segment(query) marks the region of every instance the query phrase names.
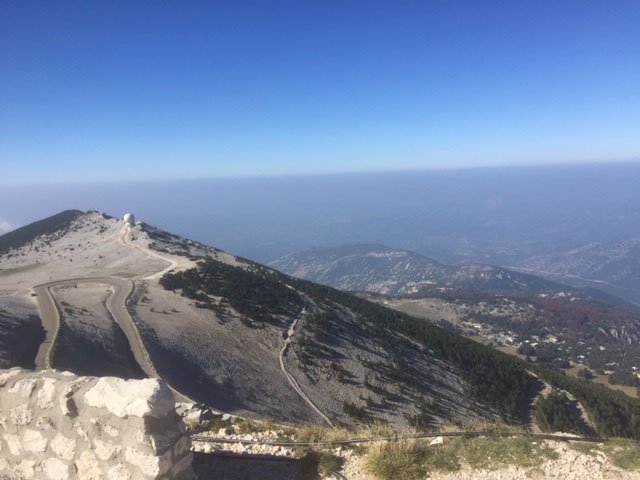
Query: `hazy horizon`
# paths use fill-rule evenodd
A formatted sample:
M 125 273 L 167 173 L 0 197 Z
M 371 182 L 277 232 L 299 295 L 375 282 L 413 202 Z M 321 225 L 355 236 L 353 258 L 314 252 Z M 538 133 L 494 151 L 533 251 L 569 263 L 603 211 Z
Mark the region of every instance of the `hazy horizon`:
M 20 187 L 0 190 L 0 224 L 16 227 L 66 209 L 97 210 L 116 216 L 130 210 L 141 219 L 164 229 L 261 261 L 269 261 L 279 256 L 308 248 L 355 243 L 379 243 L 398 248 L 408 248 L 446 262 L 479 261 L 502 263 L 530 254 L 572 247 L 593 241 L 614 241 L 640 234 L 640 197 L 637 192 L 637 180 L 640 176 L 640 163 L 605 164 L 494 168 L 277 177 L 75 184 Z

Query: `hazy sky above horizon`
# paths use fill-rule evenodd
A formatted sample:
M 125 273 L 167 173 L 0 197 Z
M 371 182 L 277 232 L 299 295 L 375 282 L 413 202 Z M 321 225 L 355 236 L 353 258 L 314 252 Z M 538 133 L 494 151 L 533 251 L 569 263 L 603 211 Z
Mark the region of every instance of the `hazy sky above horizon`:
M 220 2 L 80 1 L 0 2 L 0 185 L 127 179 L 164 179 L 487 166 L 640 159 L 640 4 L 637 0 L 597 1 L 433 1 Z

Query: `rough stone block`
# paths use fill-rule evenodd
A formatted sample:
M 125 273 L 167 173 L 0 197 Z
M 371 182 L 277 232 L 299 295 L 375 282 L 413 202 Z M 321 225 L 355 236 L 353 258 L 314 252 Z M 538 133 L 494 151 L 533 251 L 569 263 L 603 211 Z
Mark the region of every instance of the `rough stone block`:
M 93 441 L 95 448 L 95 453 L 101 460 L 108 461 L 112 459 L 122 451 L 122 447 L 118 445 L 108 442 L 103 441 L 99 439 L 94 439 Z
M 27 480 L 32 478 L 36 475 L 35 465 L 35 461 L 31 460 L 23 460 L 14 467 L 14 472 L 19 478 Z
M 0 437 L 0 478 L 7 474 L 11 478 L 59 480 L 76 479 L 88 480 L 181 479 L 194 479 L 189 439 L 183 435 L 182 422 L 175 412 L 173 396 L 165 383 L 157 380 L 125 380 L 113 378 L 76 377 L 72 374 L 50 371 L 33 372 L 16 369 L 9 371 L 0 371 Z
M 101 467 L 94 453 L 90 451 L 84 451 L 75 463 L 77 470 L 78 478 L 85 480 L 102 480 L 104 477 Z
M 35 389 L 37 384 L 37 379 L 33 378 L 25 378 L 17 381 L 7 392 L 11 394 L 16 394 L 23 398 L 29 398 Z
M 173 395 L 165 383 L 155 379 L 144 379 L 133 382 L 113 377 L 103 377 L 89 390 L 84 394 L 86 404 L 98 408 L 105 408 L 118 417 L 136 416 L 141 417 L 149 416 L 162 417 L 174 410 L 175 402 Z
M 121 463 L 119 463 L 108 470 L 107 476 L 108 480 L 131 480 L 131 473 L 127 467 Z
M 45 451 L 47 447 L 48 441 L 46 437 L 40 432 L 36 430 L 28 429 L 24 431 L 22 442 L 23 449 L 34 453 L 41 453 Z
M 180 436 L 180 431 L 169 428 L 166 431 L 153 433 L 148 433 L 141 429 L 139 429 L 136 435 L 136 439 L 138 443 L 151 447 L 156 454 L 161 454 L 171 448 Z
M 9 370 L 1 372 L 0 375 L 0 387 L 4 387 L 10 380 L 20 374 L 23 370 L 19 368 L 13 368 Z
M 146 453 L 134 447 L 128 447 L 125 452 L 125 458 L 129 463 L 138 468 L 146 475 L 157 477 L 167 472 L 171 467 L 171 451 L 166 452 L 164 455 L 158 456 Z
M 44 378 L 42 384 L 38 392 L 37 399 L 38 404 L 39 408 L 44 409 L 52 408 L 54 404 L 56 379 L 51 378 Z
M 22 426 L 27 425 L 31 422 L 33 418 L 33 414 L 28 405 L 24 404 L 14 408 L 10 410 L 9 418 L 14 425 L 18 426 Z
M 89 379 L 85 377 L 77 379 L 66 384 L 63 388 L 59 399 L 59 403 L 62 414 L 66 416 L 76 416 L 78 412 L 73 396 Z
M 22 452 L 22 445 L 18 436 L 14 434 L 5 434 L 4 439 L 7 444 L 10 453 L 15 456 L 20 456 Z
M 45 460 L 42 465 L 45 476 L 50 480 L 68 480 L 70 477 L 70 469 L 69 465 L 59 459 L 55 458 L 50 458 Z
M 52 441 L 50 446 L 54 453 L 60 457 L 66 460 L 71 460 L 75 456 L 77 444 L 77 439 L 67 437 L 58 432 Z

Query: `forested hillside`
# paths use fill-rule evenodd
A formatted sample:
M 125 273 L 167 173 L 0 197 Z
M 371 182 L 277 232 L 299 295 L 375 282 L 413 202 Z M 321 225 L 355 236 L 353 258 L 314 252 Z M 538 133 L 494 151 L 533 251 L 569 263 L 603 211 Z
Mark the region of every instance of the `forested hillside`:
M 197 268 L 164 276 L 160 282 L 167 289 L 180 290 L 182 294 L 197 301 L 200 307 L 221 310 L 231 307 L 257 322 L 274 322 L 303 305 L 302 294 L 325 310 L 342 309 L 355 317 L 362 328 L 361 333 L 376 339 L 382 346 L 391 335 L 399 335 L 419 344 L 425 351 L 446 362 L 455 366 L 469 386 L 468 394 L 493 406 L 504 420 L 513 423 L 521 423 L 524 418 L 523 406 L 536 391 L 539 382 L 528 372 L 531 365 L 442 328 L 432 323 L 399 312 L 335 289 L 285 275 L 254 263 L 247 268 L 239 268 L 208 259 L 199 263 Z M 640 430 L 640 402 L 585 381 L 567 378 L 559 371 L 537 368 L 537 375 L 553 385 L 568 391 L 584 403 L 595 422 L 600 434 L 638 438 Z M 319 327 L 321 339 L 331 335 L 331 329 Z

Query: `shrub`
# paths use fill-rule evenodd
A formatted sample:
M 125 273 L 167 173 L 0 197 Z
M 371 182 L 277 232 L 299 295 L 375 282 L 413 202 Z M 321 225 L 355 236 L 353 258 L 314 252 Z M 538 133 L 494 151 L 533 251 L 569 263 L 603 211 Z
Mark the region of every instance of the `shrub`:
M 428 471 L 426 465 L 428 454 L 426 443 L 415 441 L 400 441 L 375 444 L 370 448 L 366 460 L 366 467 L 369 472 L 377 478 L 381 480 L 415 480 L 424 478 Z
M 580 433 L 572 414 L 570 406 L 570 401 L 564 393 L 559 393 L 554 391 L 546 397 L 543 397 L 538 400 L 535 407 L 535 418 L 537 423 L 543 431 L 550 432 L 563 432 Z

